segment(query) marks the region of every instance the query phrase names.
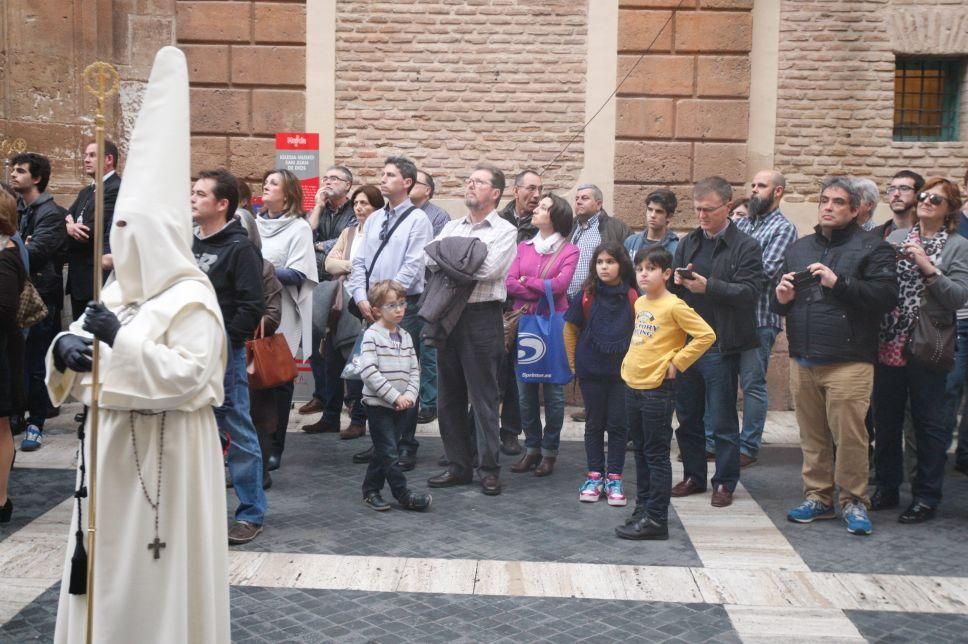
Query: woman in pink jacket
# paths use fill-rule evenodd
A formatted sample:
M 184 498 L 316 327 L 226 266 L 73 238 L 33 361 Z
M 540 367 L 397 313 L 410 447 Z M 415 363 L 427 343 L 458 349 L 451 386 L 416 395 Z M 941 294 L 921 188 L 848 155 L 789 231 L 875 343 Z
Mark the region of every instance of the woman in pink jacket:
M 557 311 L 565 311 L 568 307 L 566 292 L 579 258 L 579 249 L 568 241 L 573 219 L 572 209 L 564 199 L 549 193 L 543 196 L 533 214 L 532 223 L 538 231 L 534 238 L 519 244 L 516 257 L 506 280 L 508 295 L 512 300 L 512 310 L 534 311 L 545 296 L 544 281 L 550 281 Z M 522 426 L 525 434 L 525 455 L 510 468 L 513 473 L 522 473 L 534 470 L 534 476 L 546 476 L 552 473 L 557 456 L 564 417 L 564 385 L 518 382 Z M 545 425 L 542 429 L 539 400 L 539 386 L 543 386 L 543 395 L 545 410 Z

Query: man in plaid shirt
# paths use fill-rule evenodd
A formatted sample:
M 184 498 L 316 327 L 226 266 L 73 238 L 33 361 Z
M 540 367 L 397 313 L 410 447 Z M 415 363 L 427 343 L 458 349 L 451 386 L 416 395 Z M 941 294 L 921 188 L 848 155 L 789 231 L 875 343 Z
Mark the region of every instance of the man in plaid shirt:
M 740 441 L 740 467 L 746 467 L 756 462 L 768 409 L 766 376 L 770 355 L 777 335 L 782 329 L 781 317 L 769 310 L 770 294 L 778 278 L 785 251 L 798 237 L 796 228 L 780 211 L 780 203 L 785 189 L 786 177 L 774 170 L 764 170 L 757 173 L 751 182 L 748 217 L 735 220 L 738 229 L 752 237 L 761 245 L 763 268 L 770 286 L 762 291 L 756 308 L 757 330 L 761 346 L 742 352 L 740 364 L 740 381 L 744 396 L 743 423 Z M 707 452 L 714 452 L 712 436 L 707 435 Z

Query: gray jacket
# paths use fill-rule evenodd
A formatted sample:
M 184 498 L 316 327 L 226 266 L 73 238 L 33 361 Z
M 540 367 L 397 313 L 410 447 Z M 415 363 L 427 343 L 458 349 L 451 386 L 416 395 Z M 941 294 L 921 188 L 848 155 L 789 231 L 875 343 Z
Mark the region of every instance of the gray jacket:
M 957 310 L 964 307 L 968 301 L 968 240 L 956 233 L 950 233 L 941 254 L 937 267 L 940 272 L 937 278 L 926 284 L 921 307 L 933 318 L 945 318 L 954 315 Z M 911 229 L 899 229 L 889 235 L 887 241 L 891 243 L 901 243 Z
M 426 245 L 425 253 L 438 264 L 438 271 L 428 271 L 428 277 L 419 304 L 419 315 L 426 323 L 421 332 L 421 337 L 430 346 L 443 347 L 450 332 L 456 325 L 477 282 L 472 276 L 484 262 L 488 252 L 486 244 L 477 238 L 465 237 L 446 237 Z

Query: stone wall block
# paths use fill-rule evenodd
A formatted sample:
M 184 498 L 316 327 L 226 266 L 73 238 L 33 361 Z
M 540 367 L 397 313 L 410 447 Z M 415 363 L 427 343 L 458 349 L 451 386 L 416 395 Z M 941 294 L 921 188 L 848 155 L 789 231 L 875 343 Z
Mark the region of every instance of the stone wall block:
M 748 97 L 750 88 L 750 59 L 746 56 L 698 56 L 697 61 L 697 95 L 702 96 L 715 96 Z
M 694 61 L 692 56 L 646 55 L 637 65 L 620 89 L 620 95 L 630 95 L 639 94 L 651 96 L 693 96 Z M 620 55 L 618 62 L 618 81 L 622 81 L 640 56 L 636 55 Z
M 672 11 L 649 11 L 621 9 L 619 13 L 619 21 L 618 44 L 620 51 L 670 51 L 672 44 L 672 35 L 673 25 L 670 19 Z
M 180 47 L 187 56 L 190 83 L 221 84 L 228 84 L 230 79 L 229 60 L 229 45 L 181 45 Z
M 616 104 L 617 111 L 616 118 L 616 136 L 623 137 L 662 139 L 672 138 L 674 117 L 674 100 L 670 98 L 618 98 Z
M 249 90 L 243 89 L 211 88 L 192 88 L 190 92 L 191 108 L 191 129 L 193 134 L 210 133 L 248 133 L 250 126 Z
M 618 141 L 616 145 L 615 164 L 615 182 L 667 183 L 688 182 L 691 178 L 692 144 L 687 142 L 664 142 Z
M 676 138 L 741 140 L 745 140 L 748 133 L 749 107 L 747 100 L 718 100 L 684 99 L 679 101 L 676 106 Z
M 226 136 L 191 136 L 191 172 L 193 177 L 197 177 L 200 171 L 214 169 L 227 166 L 228 146 Z
M 705 177 L 717 175 L 734 184 L 742 184 L 748 179 L 746 166 L 747 148 L 746 143 L 696 143 L 693 176 L 693 180 L 697 181 Z
M 253 89 L 252 94 L 252 134 L 272 134 L 282 131 L 302 131 L 305 127 L 305 92 L 300 90 Z
M 304 4 L 298 3 L 259 3 L 254 4 L 254 18 L 253 25 L 255 42 L 290 43 L 305 43 L 306 25 L 306 9 Z
M 305 86 L 305 48 L 288 46 L 252 46 L 236 45 L 231 47 L 231 83 L 261 85 L 286 85 Z
M 677 52 L 691 51 L 702 52 L 749 52 L 752 46 L 752 15 L 748 12 L 711 11 L 701 12 L 677 12 L 675 19 L 675 48 Z
M 176 10 L 177 37 L 180 42 L 205 41 L 232 42 L 247 42 L 251 39 L 250 2 L 222 1 L 191 1 L 177 1 Z
M 275 166 L 275 143 L 274 138 L 245 138 L 229 137 L 228 144 L 229 170 L 242 179 L 254 182 L 261 181 L 263 174 Z

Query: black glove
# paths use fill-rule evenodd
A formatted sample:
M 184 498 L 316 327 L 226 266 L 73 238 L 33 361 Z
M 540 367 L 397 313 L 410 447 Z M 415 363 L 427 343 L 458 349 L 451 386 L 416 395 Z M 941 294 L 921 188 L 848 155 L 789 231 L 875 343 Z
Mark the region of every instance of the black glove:
M 54 348 L 54 363 L 57 370 L 61 372 L 68 368 L 76 372 L 89 372 L 92 367 L 92 348 L 93 340 L 85 338 L 72 334 L 67 334 L 59 338 Z
M 102 303 L 92 301 L 89 302 L 84 314 L 84 320 L 83 329 L 91 333 L 98 339 L 109 346 L 112 346 L 116 336 L 122 325 L 114 313 L 110 312 Z

